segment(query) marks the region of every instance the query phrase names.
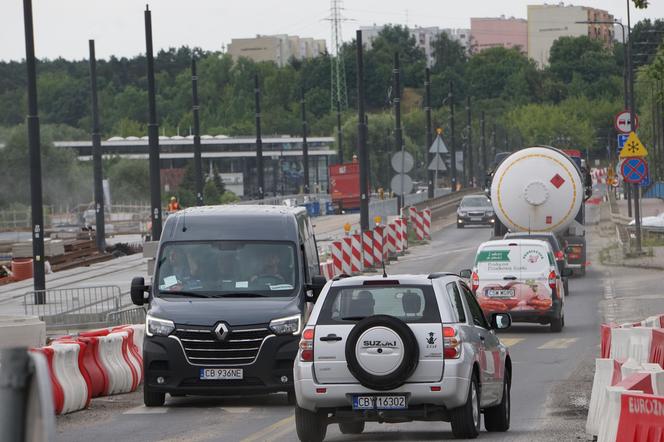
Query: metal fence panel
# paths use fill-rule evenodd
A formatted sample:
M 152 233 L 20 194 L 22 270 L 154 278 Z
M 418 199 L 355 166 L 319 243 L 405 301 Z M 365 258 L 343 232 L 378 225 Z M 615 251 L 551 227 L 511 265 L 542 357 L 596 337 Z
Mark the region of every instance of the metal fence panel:
M 121 289 L 117 286 L 97 286 L 91 287 L 52 289 L 24 293 L 23 302 L 26 315 L 35 315 L 45 322 L 47 329 L 55 329 L 59 330 L 105 326 L 108 314 L 119 310 L 121 306 Z M 45 300 L 45 303 L 36 303 L 40 298 Z
M 112 312 L 107 314 L 106 321 L 108 325 L 112 325 L 114 326 L 128 324 L 140 324 L 145 322 L 146 316 L 146 310 L 142 307 L 135 307 Z

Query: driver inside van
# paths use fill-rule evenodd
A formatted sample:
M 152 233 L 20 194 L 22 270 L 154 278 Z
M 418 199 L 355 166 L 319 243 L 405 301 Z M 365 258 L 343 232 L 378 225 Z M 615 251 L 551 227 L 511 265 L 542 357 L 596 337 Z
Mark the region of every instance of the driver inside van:
M 259 279 L 266 279 L 270 280 L 273 279 L 284 283 L 285 279 L 281 274 L 281 260 L 277 252 L 273 250 L 268 250 L 263 257 L 263 261 L 262 266 L 258 273 L 251 278 L 252 283 L 253 282 Z
M 161 265 L 159 270 L 160 280 L 160 289 L 164 290 L 177 291 L 182 290 L 183 282 L 191 278 L 191 270 L 187 253 L 182 247 L 172 247 L 168 252 L 165 260 Z

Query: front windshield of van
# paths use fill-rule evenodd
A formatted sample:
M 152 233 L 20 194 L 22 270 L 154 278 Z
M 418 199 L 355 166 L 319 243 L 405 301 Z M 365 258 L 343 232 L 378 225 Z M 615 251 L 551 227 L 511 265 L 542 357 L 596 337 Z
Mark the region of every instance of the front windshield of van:
M 292 242 L 254 241 L 208 241 L 204 242 L 179 242 L 167 243 L 162 247 L 154 280 L 158 287 L 159 295 L 179 295 L 197 297 L 277 297 L 292 296 L 295 292 L 298 277 L 295 247 Z

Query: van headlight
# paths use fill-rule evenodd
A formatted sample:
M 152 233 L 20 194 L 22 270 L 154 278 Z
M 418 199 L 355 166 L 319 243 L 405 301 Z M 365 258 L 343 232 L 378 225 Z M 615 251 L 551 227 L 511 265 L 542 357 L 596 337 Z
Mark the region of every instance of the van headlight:
M 272 320 L 269 325 L 270 330 L 277 335 L 299 335 L 301 331 L 302 319 L 301 315 L 295 315 L 291 316 Z
M 146 334 L 149 336 L 167 336 L 175 330 L 175 326 L 173 321 L 158 318 L 147 314 L 146 319 Z

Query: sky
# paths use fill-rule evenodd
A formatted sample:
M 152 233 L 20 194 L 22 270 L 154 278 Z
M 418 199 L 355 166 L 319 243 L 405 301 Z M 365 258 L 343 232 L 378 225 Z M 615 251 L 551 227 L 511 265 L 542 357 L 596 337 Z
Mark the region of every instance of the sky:
M 261 34 L 287 34 L 326 39 L 330 42 L 330 22 L 325 20 L 330 14 L 330 0 L 151 0 L 150 7 L 152 14 L 154 46 L 156 50 L 182 46 L 200 47 L 206 50 L 220 50 L 234 38 L 246 38 Z M 33 0 L 36 56 L 42 58 L 85 59 L 88 55 L 88 39 L 95 39 L 97 58 L 107 58 L 112 55 L 129 57 L 145 52 L 144 15 L 146 1 L 132 0 Z M 413 26 L 437 26 L 443 28 L 470 28 L 470 17 L 496 17 L 501 15 L 527 18 L 527 4 L 538 4 L 542 1 L 525 0 L 343 0 L 344 16 L 348 19 L 343 26 L 343 41 L 351 40 L 360 26 L 391 23 Z M 0 60 L 19 60 L 25 57 L 23 17 L 23 0 L 0 0 Z M 626 23 L 626 0 L 582 0 L 572 4 L 605 9 Z M 664 0 L 652 0 L 648 10 L 637 10 L 632 7 L 632 23 L 644 18 L 664 18 Z M 547 0 L 551 4 L 558 2 Z

